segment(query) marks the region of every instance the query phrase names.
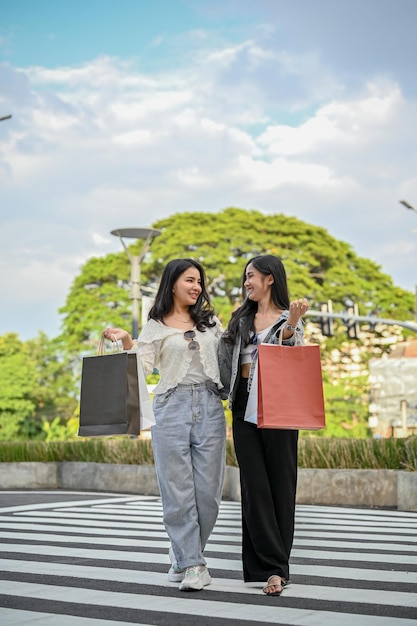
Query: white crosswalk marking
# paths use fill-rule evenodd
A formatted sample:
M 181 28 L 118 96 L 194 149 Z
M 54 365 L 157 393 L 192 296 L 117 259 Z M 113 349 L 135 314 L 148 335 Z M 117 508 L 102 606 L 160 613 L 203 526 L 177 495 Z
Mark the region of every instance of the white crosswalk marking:
M 417 626 L 417 514 L 405 512 L 309 506 L 297 506 L 295 538 L 291 561 L 291 583 L 278 598 L 264 597 L 261 583 L 244 584 L 242 580 L 240 555 L 241 529 L 239 502 L 223 502 L 217 524 L 206 549 L 206 557 L 214 582 L 199 593 L 185 594 L 167 579 L 169 542 L 162 523 L 162 510 L 159 498 L 151 496 L 100 495 L 72 492 L 63 500 L 64 492 L 49 492 L 45 502 L 38 491 L 38 504 L 34 503 L 33 493 L 27 504 L 0 507 L 0 625 L 5 626 L 107 626 L 138 624 L 143 626 L 172 625 L 226 626 L 272 624 L 305 626 Z

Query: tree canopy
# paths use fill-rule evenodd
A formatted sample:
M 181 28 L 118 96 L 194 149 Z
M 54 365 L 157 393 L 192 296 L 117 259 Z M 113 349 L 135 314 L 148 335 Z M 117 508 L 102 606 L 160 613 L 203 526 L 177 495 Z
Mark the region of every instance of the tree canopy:
M 291 298 L 307 297 L 312 310 L 318 310 L 321 303 L 332 300 L 335 313 L 345 311 L 349 300 L 358 305 L 360 316 L 372 313 L 389 319 L 408 320 L 413 318 L 414 299 L 412 294 L 395 286 L 391 278 L 374 262 L 357 256 L 350 245 L 331 236 L 325 229 L 308 224 L 294 217 L 236 208 L 228 208 L 217 213 L 194 212 L 176 214 L 150 225 L 162 232 L 155 238 L 141 265 L 142 293 L 152 296 L 155 292 L 164 266 L 169 260 L 179 257 L 191 257 L 200 261 L 206 269 L 208 288 L 217 314 L 225 327 L 232 311 L 241 300 L 242 274 L 248 259 L 258 254 L 271 253 L 281 258 L 286 268 Z M 0 338 L 0 440 L 44 438 L 67 438 L 75 435 L 77 428 L 78 395 L 82 355 L 96 351 L 101 331 L 109 325 L 130 329 L 132 318 L 130 288 L 131 266 L 125 251 L 88 259 L 73 282 L 61 312 L 63 319 L 61 336 L 50 340 L 43 334 L 27 342 L 21 342 L 13 332 Z M 348 366 L 341 377 L 335 372 L 333 356 L 338 350 L 344 364 L 351 362 L 343 323 L 335 324 L 335 336 L 326 340 L 322 347 L 324 382 L 328 428 L 316 432 L 317 436 L 368 437 L 368 399 L 366 375 L 350 376 Z M 376 352 L 369 340 L 360 357 L 364 363 Z M 140 254 L 143 241 L 136 241 L 129 248 L 132 255 Z
M 412 294 L 394 285 L 392 280 L 374 261 L 357 256 L 350 245 L 331 236 L 327 230 L 281 214 L 265 214 L 257 210 L 228 208 L 216 213 L 201 212 L 179 213 L 157 221 L 151 226 L 162 231 L 155 239 L 141 266 L 142 291 L 153 294 L 164 266 L 170 260 L 177 257 L 192 257 L 202 262 L 207 275 L 209 290 L 218 315 L 225 325 L 233 309 L 240 300 L 242 273 L 247 260 L 258 254 L 270 253 L 280 257 L 286 268 L 291 298 L 308 297 L 312 310 L 331 298 L 334 311 L 344 311 L 348 300 L 357 303 L 361 316 L 378 310 L 378 316 L 401 320 L 412 319 L 414 302 Z M 131 304 L 129 292 L 130 266 L 126 253 L 122 251 L 116 254 L 92 258 L 87 261 L 74 281 L 61 312 L 63 316 L 63 340 L 67 346 L 79 351 L 81 347 L 92 349 L 104 327 L 108 325 L 120 326 L 129 329 L 131 324 Z M 132 254 L 139 254 L 143 242 L 137 241 L 130 248 Z

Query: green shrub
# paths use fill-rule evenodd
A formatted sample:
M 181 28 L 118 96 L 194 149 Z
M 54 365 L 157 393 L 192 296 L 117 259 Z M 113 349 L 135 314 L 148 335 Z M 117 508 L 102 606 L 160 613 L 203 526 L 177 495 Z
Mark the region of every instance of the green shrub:
M 342 439 L 310 437 L 299 439 L 299 467 L 306 468 L 354 469 L 390 469 L 412 471 L 417 471 L 417 436 L 404 439 Z M 153 455 L 151 439 L 118 437 L 114 438 L 81 439 L 68 441 L 50 441 L 0 442 L 0 462 L 58 462 L 62 461 L 125 464 L 153 464 Z M 227 464 L 233 466 L 237 465 L 232 439 L 227 438 L 226 455 Z
M 299 445 L 299 466 L 306 468 L 351 469 L 388 469 L 412 471 L 417 471 L 417 437 L 411 437 L 404 439 L 337 439 L 309 438 L 301 439 Z

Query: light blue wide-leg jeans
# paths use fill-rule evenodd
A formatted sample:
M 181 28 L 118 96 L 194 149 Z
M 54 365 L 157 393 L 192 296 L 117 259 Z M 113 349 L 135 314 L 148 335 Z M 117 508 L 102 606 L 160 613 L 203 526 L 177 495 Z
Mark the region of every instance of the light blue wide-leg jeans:
M 210 382 L 194 385 L 180 385 L 164 394 L 156 394 L 153 405 L 156 423 L 152 428 L 152 440 L 156 472 L 163 505 L 163 521 L 179 568 L 183 568 L 206 563 L 203 554 L 204 549 L 216 521 L 221 500 L 225 466 L 225 419 L 223 407 L 216 385 Z

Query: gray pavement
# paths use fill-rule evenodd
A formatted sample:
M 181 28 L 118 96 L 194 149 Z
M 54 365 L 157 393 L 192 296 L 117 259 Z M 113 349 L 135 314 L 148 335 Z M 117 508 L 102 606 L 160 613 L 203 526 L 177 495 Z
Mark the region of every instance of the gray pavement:
M 291 562 L 291 583 L 279 597 L 265 597 L 259 584 L 244 584 L 242 580 L 240 554 L 241 528 L 239 503 L 223 501 L 217 524 L 207 547 L 206 556 L 214 582 L 199 593 L 184 593 L 167 580 L 169 542 L 162 523 L 159 497 L 109 493 L 54 491 L 2 491 L 0 498 L 0 626 L 113 626 L 117 624 L 225 626 L 274 624 L 308 626 L 417 626 L 417 513 L 384 510 L 298 505 L 297 510 L 295 539 Z

